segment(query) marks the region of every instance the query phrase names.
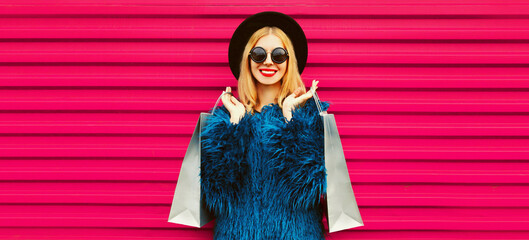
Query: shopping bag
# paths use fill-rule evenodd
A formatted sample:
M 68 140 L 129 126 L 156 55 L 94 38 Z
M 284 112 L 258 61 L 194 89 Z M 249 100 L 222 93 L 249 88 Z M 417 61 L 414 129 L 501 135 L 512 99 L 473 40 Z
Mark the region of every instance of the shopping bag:
M 334 116 L 334 114 L 328 114 L 327 111 L 322 111 L 321 104 L 316 92 L 311 88 L 315 102 L 323 121 L 324 127 L 324 146 L 325 166 L 327 174 L 326 180 L 327 186 L 327 192 L 325 197 L 327 206 L 325 214 L 326 214 L 329 232 L 334 232 L 357 227 L 364 226 L 355 197 L 352 187 L 340 138 Z
M 214 216 L 206 207 L 205 203 L 201 197 L 200 171 L 201 163 L 201 131 L 205 125 L 209 116 L 212 116 L 223 94 L 228 93 L 224 91 L 217 100 L 211 113 L 201 113 L 198 120 L 183 160 L 170 211 L 168 222 L 197 227 L 201 227 L 213 220 L 214 220 Z

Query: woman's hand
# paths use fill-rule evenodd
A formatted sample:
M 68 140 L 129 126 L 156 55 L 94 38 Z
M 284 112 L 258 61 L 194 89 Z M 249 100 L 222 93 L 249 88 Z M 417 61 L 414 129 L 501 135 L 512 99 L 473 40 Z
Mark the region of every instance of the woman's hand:
M 292 110 L 296 107 L 303 103 L 307 100 L 312 97 L 312 91 L 309 91 L 304 94 L 300 96 L 300 95 L 302 91 L 302 87 L 300 87 L 297 89 L 283 101 L 283 116 L 287 118 L 289 122 L 292 117 Z M 315 91 L 317 89 L 317 85 L 319 81 L 313 80 L 312 83 L 312 87 Z
M 230 93 L 224 94 L 223 95 L 221 99 L 222 99 L 223 104 L 227 109 L 230 113 L 230 122 L 234 123 L 238 123 L 243 116 L 245 115 L 246 111 L 245 106 L 236 99 L 231 93 L 231 87 L 227 87 L 225 91 Z

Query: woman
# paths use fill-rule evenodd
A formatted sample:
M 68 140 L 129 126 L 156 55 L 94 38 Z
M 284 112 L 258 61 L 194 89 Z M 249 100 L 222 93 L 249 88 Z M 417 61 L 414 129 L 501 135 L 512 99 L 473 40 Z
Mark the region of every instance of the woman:
M 228 87 L 222 97 L 223 106 L 215 110 L 213 115 L 209 118 L 201 133 L 202 152 L 201 179 L 202 197 L 207 207 L 216 217 L 214 235 L 216 239 L 324 239 L 323 213 L 320 199 L 326 190 L 326 177 L 323 151 L 323 124 L 311 91 L 307 92 L 300 75 L 306 63 L 307 45 L 305 36 L 301 28 L 292 18 L 278 12 L 262 12 L 249 17 L 237 28 L 230 42 L 230 67 L 238 83 L 239 100 L 231 95 L 231 89 Z M 322 110 L 326 111 L 329 106 L 329 102 L 321 102 Z M 317 81 L 313 81 L 313 91 L 317 88 Z

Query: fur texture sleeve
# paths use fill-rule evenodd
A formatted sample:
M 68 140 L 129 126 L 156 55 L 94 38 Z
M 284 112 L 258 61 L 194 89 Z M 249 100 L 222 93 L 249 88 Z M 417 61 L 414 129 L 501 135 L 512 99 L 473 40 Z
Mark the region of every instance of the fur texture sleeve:
M 233 207 L 238 202 L 236 193 L 238 192 L 242 183 L 243 175 L 248 172 L 248 165 L 245 159 L 245 149 L 247 149 L 243 144 L 248 143 L 249 138 L 251 121 L 249 112 L 236 124 L 230 122 L 230 113 L 223 105 L 215 110 L 214 115 L 209 116 L 201 134 L 201 194 L 208 208 L 214 213 L 220 213 L 229 214 Z
M 272 158 L 276 159 L 275 164 L 280 175 L 280 179 L 283 183 L 287 192 L 285 196 L 295 209 L 303 208 L 308 209 L 315 206 L 320 203 L 321 195 L 326 192 L 326 173 L 324 157 L 324 128 L 322 119 L 316 106 L 314 98 L 310 98 L 305 102 L 304 106 L 297 107 L 292 112 L 292 117 L 290 121 L 285 123 L 286 117 L 279 118 L 271 124 L 267 126 L 269 134 L 267 140 L 270 145 L 270 153 Z M 325 111 L 330 107 L 330 102 L 321 102 L 322 110 Z

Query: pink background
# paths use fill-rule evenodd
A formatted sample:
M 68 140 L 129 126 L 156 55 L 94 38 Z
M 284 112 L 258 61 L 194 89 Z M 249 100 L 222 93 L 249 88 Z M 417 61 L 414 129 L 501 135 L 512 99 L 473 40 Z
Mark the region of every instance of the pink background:
M 251 14 L 266 10 L 281 11 L 294 17 L 305 30 L 309 43 L 308 65 L 302 76 L 307 87 L 313 78 L 320 80 L 318 92 L 321 100 L 333 102 L 329 112 L 335 114 L 342 139 L 353 185 L 365 226 L 331 234 L 330 239 L 528 239 L 529 232 L 529 3 L 525 1 L 432 0 L 318 1 L 267 1 L 265 5 L 241 0 L 217 1 L 116 0 L 54 1 L 0 1 L 0 155 L 0 239 L 212 239 L 212 223 L 198 229 L 167 222 L 181 162 L 200 112 L 209 110 L 223 89 L 237 84 L 228 67 L 227 54 L 229 40 L 237 25 Z

